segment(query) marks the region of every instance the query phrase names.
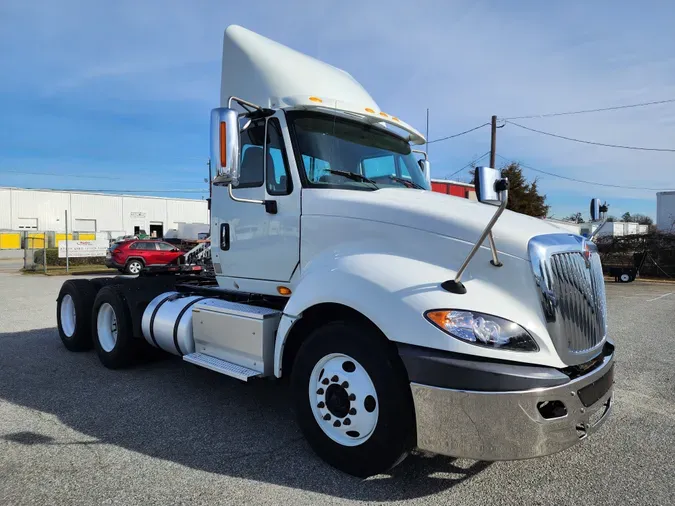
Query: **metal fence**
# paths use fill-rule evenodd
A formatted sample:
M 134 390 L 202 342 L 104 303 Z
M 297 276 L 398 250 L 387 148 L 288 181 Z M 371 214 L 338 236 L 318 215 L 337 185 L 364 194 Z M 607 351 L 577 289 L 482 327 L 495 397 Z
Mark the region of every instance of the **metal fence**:
M 121 236 L 119 232 L 76 232 L 68 233 L 52 231 L 28 230 L 0 230 L 0 258 L 23 258 L 23 269 L 28 270 L 47 270 L 47 265 L 54 265 L 54 258 L 59 255 L 54 251 L 62 241 L 68 240 L 73 241 L 100 241 L 104 240 L 111 244 Z M 58 263 L 63 266 L 69 263 L 72 258 L 59 258 Z

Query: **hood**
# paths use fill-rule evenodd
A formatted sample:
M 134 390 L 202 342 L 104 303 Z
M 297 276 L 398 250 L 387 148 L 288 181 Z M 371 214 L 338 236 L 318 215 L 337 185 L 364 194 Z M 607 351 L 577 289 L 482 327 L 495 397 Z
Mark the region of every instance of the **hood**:
M 475 243 L 490 219 L 497 210 L 497 207 L 462 198 L 429 191 L 409 189 L 385 188 L 374 191 L 366 191 L 335 189 L 303 189 L 302 208 L 302 215 L 333 216 L 368 220 L 417 229 L 471 243 Z M 536 235 L 559 233 L 569 235 L 568 231 L 552 225 L 543 220 L 506 210 L 494 226 L 493 233 L 498 250 L 506 254 L 529 260 L 527 249 L 529 240 Z

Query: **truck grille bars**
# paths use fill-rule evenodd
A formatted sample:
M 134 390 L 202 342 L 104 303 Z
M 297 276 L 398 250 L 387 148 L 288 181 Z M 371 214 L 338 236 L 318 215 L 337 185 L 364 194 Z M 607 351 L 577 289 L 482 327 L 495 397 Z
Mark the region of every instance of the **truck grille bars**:
M 537 236 L 530 241 L 529 248 L 530 257 L 549 333 L 562 360 L 569 365 L 575 365 L 589 360 L 603 343 L 606 336 L 606 303 L 604 283 L 601 264 L 595 245 L 578 236 L 563 234 Z

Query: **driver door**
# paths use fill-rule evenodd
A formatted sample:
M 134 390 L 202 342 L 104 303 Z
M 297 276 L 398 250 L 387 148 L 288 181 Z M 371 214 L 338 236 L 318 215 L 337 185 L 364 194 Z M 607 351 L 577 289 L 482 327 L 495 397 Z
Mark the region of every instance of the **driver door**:
M 224 238 L 217 247 L 216 256 L 219 262 L 223 276 L 271 281 L 288 282 L 299 262 L 300 187 L 294 187 L 289 160 L 292 151 L 283 113 L 277 112 L 274 116 L 254 122 L 241 133 L 241 160 L 239 185 L 233 188 L 233 195 L 238 198 L 276 201 L 276 214 L 260 204 L 237 202 L 228 197 L 226 188 L 213 203 L 213 213 L 214 229 L 218 230 L 217 237 Z

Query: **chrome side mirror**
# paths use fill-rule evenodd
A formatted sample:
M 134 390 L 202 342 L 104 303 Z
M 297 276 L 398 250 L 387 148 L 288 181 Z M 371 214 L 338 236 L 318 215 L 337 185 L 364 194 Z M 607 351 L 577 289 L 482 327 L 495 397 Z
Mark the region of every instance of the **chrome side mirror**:
M 431 182 L 430 163 L 427 159 L 422 159 L 424 160 L 419 160 L 419 165 L 424 175 L 426 181 L 430 186 Z
M 423 174 L 426 181 L 430 189 L 431 181 L 431 174 L 430 170 L 431 170 L 430 164 L 427 153 L 425 151 L 417 150 L 413 150 L 411 152 L 423 155 L 423 159 L 418 160 L 419 167 Z
M 498 206 L 508 199 L 508 179 L 502 178 L 500 170 L 487 167 L 476 167 L 476 192 L 477 200 L 483 203 Z
M 211 111 L 210 134 L 210 143 L 211 163 L 216 167 L 216 175 L 213 183 L 237 186 L 239 181 L 240 169 L 240 135 L 238 113 L 232 108 L 216 108 Z
M 590 204 L 590 211 L 591 221 L 594 222 L 600 220 L 600 200 L 596 198 L 592 198 Z

